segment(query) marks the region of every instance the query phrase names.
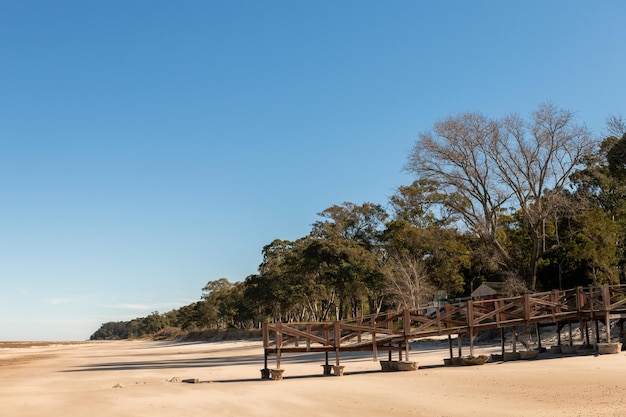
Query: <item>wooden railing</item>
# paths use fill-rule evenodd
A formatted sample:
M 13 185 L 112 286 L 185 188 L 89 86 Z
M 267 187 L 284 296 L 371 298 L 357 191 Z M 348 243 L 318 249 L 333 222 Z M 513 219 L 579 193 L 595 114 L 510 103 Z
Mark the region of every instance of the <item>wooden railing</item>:
M 626 318 L 626 285 L 604 286 L 598 287 L 579 287 L 568 290 L 557 290 L 514 297 L 464 302 L 426 309 L 394 311 L 363 316 L 355 319 L 327 322 L 268 323 L 263 326 L 263 341 L 266 354 L 276 354 L 279 359 L 281 352 L 329 352 L 373 350 L 375 358 L 378 350 L 408 350 L 408 342 L 415 339 L 445 335 L 469 335 L 471 345 L 477 332 L 485 330 L 535 324 L 601 320 L 609 327 L 611 318 Z

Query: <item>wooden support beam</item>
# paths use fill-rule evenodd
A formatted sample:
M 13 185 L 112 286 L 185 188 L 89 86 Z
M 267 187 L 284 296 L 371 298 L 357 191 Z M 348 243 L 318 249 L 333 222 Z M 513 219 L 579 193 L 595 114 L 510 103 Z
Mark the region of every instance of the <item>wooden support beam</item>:
M 339 366 L 340 364 L 339 354 L 341 346 L 341 324 L 339 321 L 335 321 L 334 324 L 334 342 L 335 350 L 336 362 L 336 366 Z
M 610 320 L 610 290 L 608 284 L 604 284 L 602 288 L 602 294 L 603 308 L 605 315 L 606 337 L 606 343 L 611 343 Z
M 409 309 L 405 308 L 403 312 L 403 329 L 404 337 L 405 351 L 406 361 L 409 361 L 409 353 L 410 347 L 409 340 L 409 336 L 411 332 L 410 313 Z
M 282 330 L 281 332 L 282 323 L 277 321 L 276 326 L 276 342 L 277 346 L 276 357 L 276 369 L 282 369 L 280 368 L 282 341 Z
M 535 325 L 536 332 L 536 336 L 538 341 L 538 348 L 541 352 L 542 347 L 541 336 L 539 325 L 537 322 Z
M 569 345 L 572 346 L 573 344 L 573 338 L 572 325 L 571 321 L 568 322 L 569 336 Z
M 470 357 L 474 357 L 474 308 L 473 301 L 469 300 L 467 303 L 467 323 L 469 331 Z
M 376 321 L 375 317 L 371 317 L 370 321 L 372 322 L 370 324 L 372 331 L 371 330 L 372 344 L 373 360 L 376 361 L 378 360 L 377 344 L 376 337 Z
M 502 328 L 500 328 L 501 342 L 501 351 L 503 362 L 505 359 L 505 330 L 502 326 Z
M 311 347 L 311 339 L 308 337 L 306 337 L 306 344 L 307 352 L 309 352 Z M 312 334 L 311 329 L 311 325 L 309 324 L 307 324 L 306 329 L 307 335 L 311 335 Z

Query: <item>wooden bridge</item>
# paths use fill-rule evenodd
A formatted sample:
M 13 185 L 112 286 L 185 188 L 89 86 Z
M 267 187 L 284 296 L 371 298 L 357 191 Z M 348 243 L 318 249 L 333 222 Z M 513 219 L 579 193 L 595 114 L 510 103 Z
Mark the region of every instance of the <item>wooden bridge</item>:
M 340 367 L 340 356 L 341 352 L 373 351 L 373 359 L 378 360 L 379 352 L 386 351 L 391 361 L 392 352 L 397 352 L 401 362 L 404 351 L 405 361 L 409 361 L 410 341 L 437 336 L 448 336 L 451 358 L 453 355 L 451 336 L 458 335 L 458 357 L 462 355 L 462 338 L 466 335 L 469 339 L 470 358 L 474 356 L 474 338 L 482 330 L 501 329 L 502 351 L 504 356 L 504 330 L 510 327 L 515 338 L 517 327 L 524 326 L 525 332 L 529 332 L 533 327 L 537 329 L 542 325 L 557 325 L 560 346 L 560 331 L 569 324 L 571 345 L 571 323 L 579 323 L 584 332 L 586 344 L 590 345 L 600 342 L 599 322 L 606 328 L 606 342 L 610 342 L 610 321 L 618 319 L 621 327 L 626 316 L 626 285 L 604 285 L 599 287 L 579 287 L 568 290 L 557 290 L 514 297 L 464 302 L 418 310 L 408 309 L 364 316 L 355 319 L 330 322 L 270 323 L 263 325 L 263 341 L 265 353 L 265 367 L 263 377 L 269 377 L 268 356 L 276 356 L 276 370 L 280 370 L 281 355 L 290 353 L 321 352 L 326 354 L 325 374 L 329 374 L 331 366 Z M 335 353 L 335 365 L 329 365 L 327 356 L 331 353 Z M 596 336 L 590 339 L 589 330 Z M 541 349 L 541 338 L 537 339 Z

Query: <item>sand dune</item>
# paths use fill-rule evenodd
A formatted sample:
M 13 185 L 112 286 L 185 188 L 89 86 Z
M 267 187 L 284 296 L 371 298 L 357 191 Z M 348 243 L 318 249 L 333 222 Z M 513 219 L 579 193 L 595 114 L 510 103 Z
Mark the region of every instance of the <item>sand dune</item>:
M 442 367 L 442 359 L 448 355 L 447 343 L 424 342 L 416 343 L 410 359 L 420 362 L 420 369 L 415 372 L 380 373 L 380 364 L 372 360 L 371 354 L 353 354 L 342 357 L 345 373 L 342 377 L 322 376 L 323 357 L 319 355 L 287 355 L 282 358 L 285 379 L 281 381 L 260 380 L 260 370 L 263 366 L 263 350 L 260 342 L 189 343 L 129 341 L 9 347 L 0 347 L 0 415 L 20 417 L 59 416 L 67 417 L 182 416 L 346 416 L 499 416 L 624 416 L 623 394 L 626 390 L 626 355 L 622 353 L 612 355 L 562 356 L 545 353 L 539 360 L 488 364 L 469 367 Z M 497 345 L 478 348 L 477 353 L 498 353 Z M 199 383 L 178 382 L 187 380 Z

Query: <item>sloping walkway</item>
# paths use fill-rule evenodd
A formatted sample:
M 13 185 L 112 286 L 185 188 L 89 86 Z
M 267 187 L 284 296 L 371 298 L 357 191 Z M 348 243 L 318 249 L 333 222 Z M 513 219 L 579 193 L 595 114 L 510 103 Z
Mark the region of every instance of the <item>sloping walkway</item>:
M 340 366 L 340 352 L 371 351 L 376 361 L 379 351 L 398 352 L 401 361 L 403 351 L 408 361 L 410 351 L 409 344 L 412 340 L 437 336 L 458 336 L 459 346 L 459 356 L 461 356 L 461 340 L 464 335 L 469 336 L 470 356 L 474 354 L 474 339 L 479 331 L 500 329 L 503 335 L 506 328 L 511 328 L 516 337 L 516 327 L 523 325 L 528 333 L 533 326 L 556 324 L 559 330 L 566 325 L 577 322 L 586 329 L 586 342 L 591 345 L 588 323 L 596 323 L 591 328 L 597 343 L 600 337 L 597 322 L 603 323 L 606 329 L 610 329 L 610 321 L 618 318 L 621 326 L 626 315 L 626 285 L 604 285 L 600 287 L 579 287 L 568 290 L 557 290 L 514 297 L 465 302 L 418 310 L 406 310 L 367 315 L 356 319 L 327 322 L 272 323 L 263 326 L 263 338 L 266 370 L 269 355 L 274 355 L 276 359 L 276 369 L 280 369 L 280 358 L 282 354 L 301 352 L 326 352 L 326 366 L 328 366 L 328 353 L 335 352 L 335 366 Z M 610 331 L 606 331 L 606 341 L 610 343 Z M 452 344 L 449 350 L 452 357 Z M 502 341 L 504 353 L 504 337 Z

